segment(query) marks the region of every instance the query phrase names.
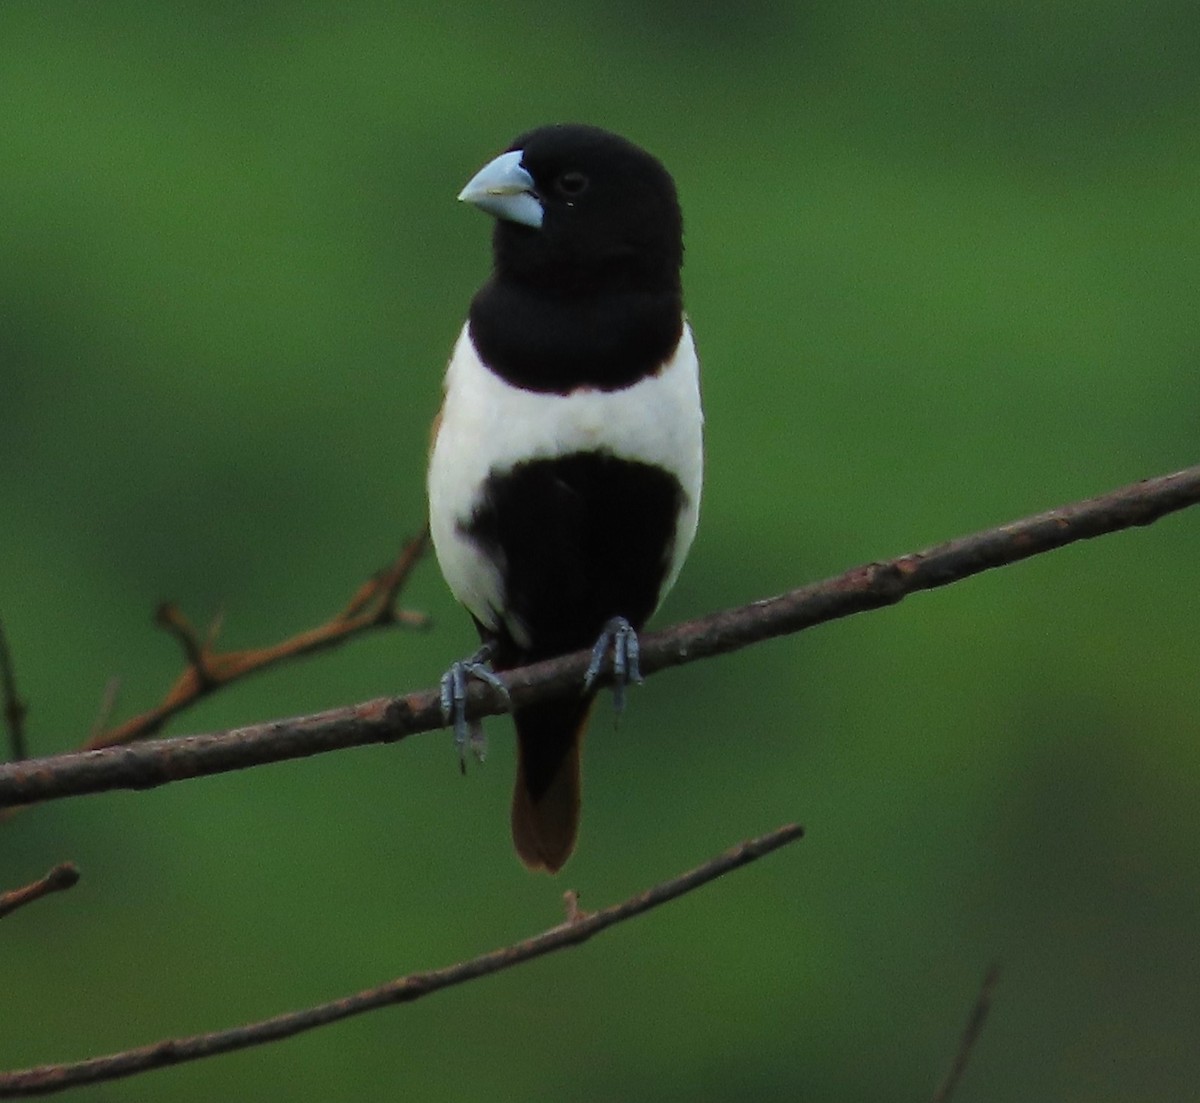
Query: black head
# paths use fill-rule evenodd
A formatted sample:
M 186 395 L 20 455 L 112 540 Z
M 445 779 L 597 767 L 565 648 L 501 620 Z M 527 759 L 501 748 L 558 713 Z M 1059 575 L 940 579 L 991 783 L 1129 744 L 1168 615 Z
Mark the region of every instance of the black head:
M 679 288 L 682 259 L 682 218 L 672 177 L 654 157 L 622 137 L 588 125 L 554 125 L 534 129 L 518 137 L 506 152 L 480 171 L 460 196 L 495 215 L 494 251 L 497 278 L 533 285 L 558 294 L 602 290 L 675 291 Z

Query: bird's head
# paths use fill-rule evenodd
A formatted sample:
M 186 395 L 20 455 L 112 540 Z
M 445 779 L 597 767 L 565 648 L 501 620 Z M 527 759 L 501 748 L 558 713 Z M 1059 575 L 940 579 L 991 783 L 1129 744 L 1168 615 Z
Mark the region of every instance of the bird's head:
M 507 150 L 482 168 L 458 196 L 497 218 L 494 246 L 497 277 L 536 285 L 548 291 L 565 293 L 600 288 L 659 290 L 678 287 L 682 256 L 682 219 L 673 181 L 664 167 L 652 156 L 624 138 L 598 128 L 581 125 L 555 125 L 534 129 L 518 137 Z

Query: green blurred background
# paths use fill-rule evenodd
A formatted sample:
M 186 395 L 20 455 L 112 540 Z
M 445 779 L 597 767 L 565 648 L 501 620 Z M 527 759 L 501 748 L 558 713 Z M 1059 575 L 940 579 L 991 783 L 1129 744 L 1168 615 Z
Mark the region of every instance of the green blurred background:
M 706 369 L 709 477 L 698 543 L 659 623 L 700 614 L 1195 462 L 1200 415 L 1200 8 L 1177 1 L 636 4 L 8 3 L 0 14 L 0 595 L 37 754 L 80 743 L 111 674 L 122 676 L 121 717 L 153 703 L 178 669 L 177 651 L 149 623 L 155 602 L 173 597 L 199 622 L 224 609 L 227 646 L 262 644 L 323 619 L 422 522 L 425 443 L 448 350 L 489 260 L 489 223 L 453 202 L 461 183 L 522 129 L 551 120 L 586 120 L 629 134 L 674 171 L 688 220 L 687 296 Z M 597 908 L 790 818 L 810 828 L 802 844 L 567 955 L 271 1047 L 76 1093 L 83 1100 L 922 1100 L 932 1095 L 988 963 L 1004 968 L 995 1008 L 959 1100 L 1172 1101 L 1195 1098 L 1200 1074 L 1200 597 L 1195 584 L 1200 515 L 1075 547 L 882 611 L 652 679 L 615 732 L 605 706 L 589 740 L 580 852 L 558 880 L 527 876 L 510 852 L 511 728 L 494 720 L 490 761 L 461 778 L 446 734 L 132 794 L 60 802 L 19 816 L 0 837 L 0 887 L 13 887 L 70 857 L 85 871 L 79 888 L 9 918 L 0 934 L 0 1066 L 73 1058 L 258 1018 L 478 953 L 557 923 L 567 886 Z M 405 598 L 437 619 L 429 634 L 386 633 L 221 693 L 170 730 L 205 731 L 425 687 L 474 640 L 429 561 Z

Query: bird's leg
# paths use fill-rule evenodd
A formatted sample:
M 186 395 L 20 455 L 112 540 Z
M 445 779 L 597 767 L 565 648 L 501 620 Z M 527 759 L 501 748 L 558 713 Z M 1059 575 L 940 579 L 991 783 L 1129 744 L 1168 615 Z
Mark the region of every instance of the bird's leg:
M 506 703 L 510 702 L 509 692 L 503 681 L 491 668 L 490 664 L 496 650 L 495 642 L 486 642 L 469 658 L 454 662 L 442 677 L 440 684 L 440 700 L 443 723 L 453 723 L 455 742 L 460 757 L 460 769 L 465 773 L 468 744 L 477 761 L 482 762 L 486 755 L 486 740 L 480 718 L 467 719 L 466 710 L 468 679 L 474 678 L 488 685 L 500 693 Z
M 637 632 L 624 616 L 615 616 L 607 622 L 594 646 L 584 680 L 584 691 L 590 690 L 604 667 L 606 658 L 610 650 L 612 654 L 612 682 L 615 711 L 619 714 L 624 710 L 626 687 L 631 684 L 641 684 L 643 680 L 639 667 L 639 644 Z

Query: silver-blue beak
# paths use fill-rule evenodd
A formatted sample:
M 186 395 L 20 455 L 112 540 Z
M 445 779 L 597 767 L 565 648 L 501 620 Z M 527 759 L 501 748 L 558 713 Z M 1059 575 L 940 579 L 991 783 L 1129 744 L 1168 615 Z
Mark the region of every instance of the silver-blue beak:
M 533 178 L 521 164 L 522 151 L 517 150 L 502 154 L 483 167 L 467 184 L 458 196 L 459 200 L 469 203 L 498 218 L 540 229 L 543 219 L 543 207 L 535 192 Z

